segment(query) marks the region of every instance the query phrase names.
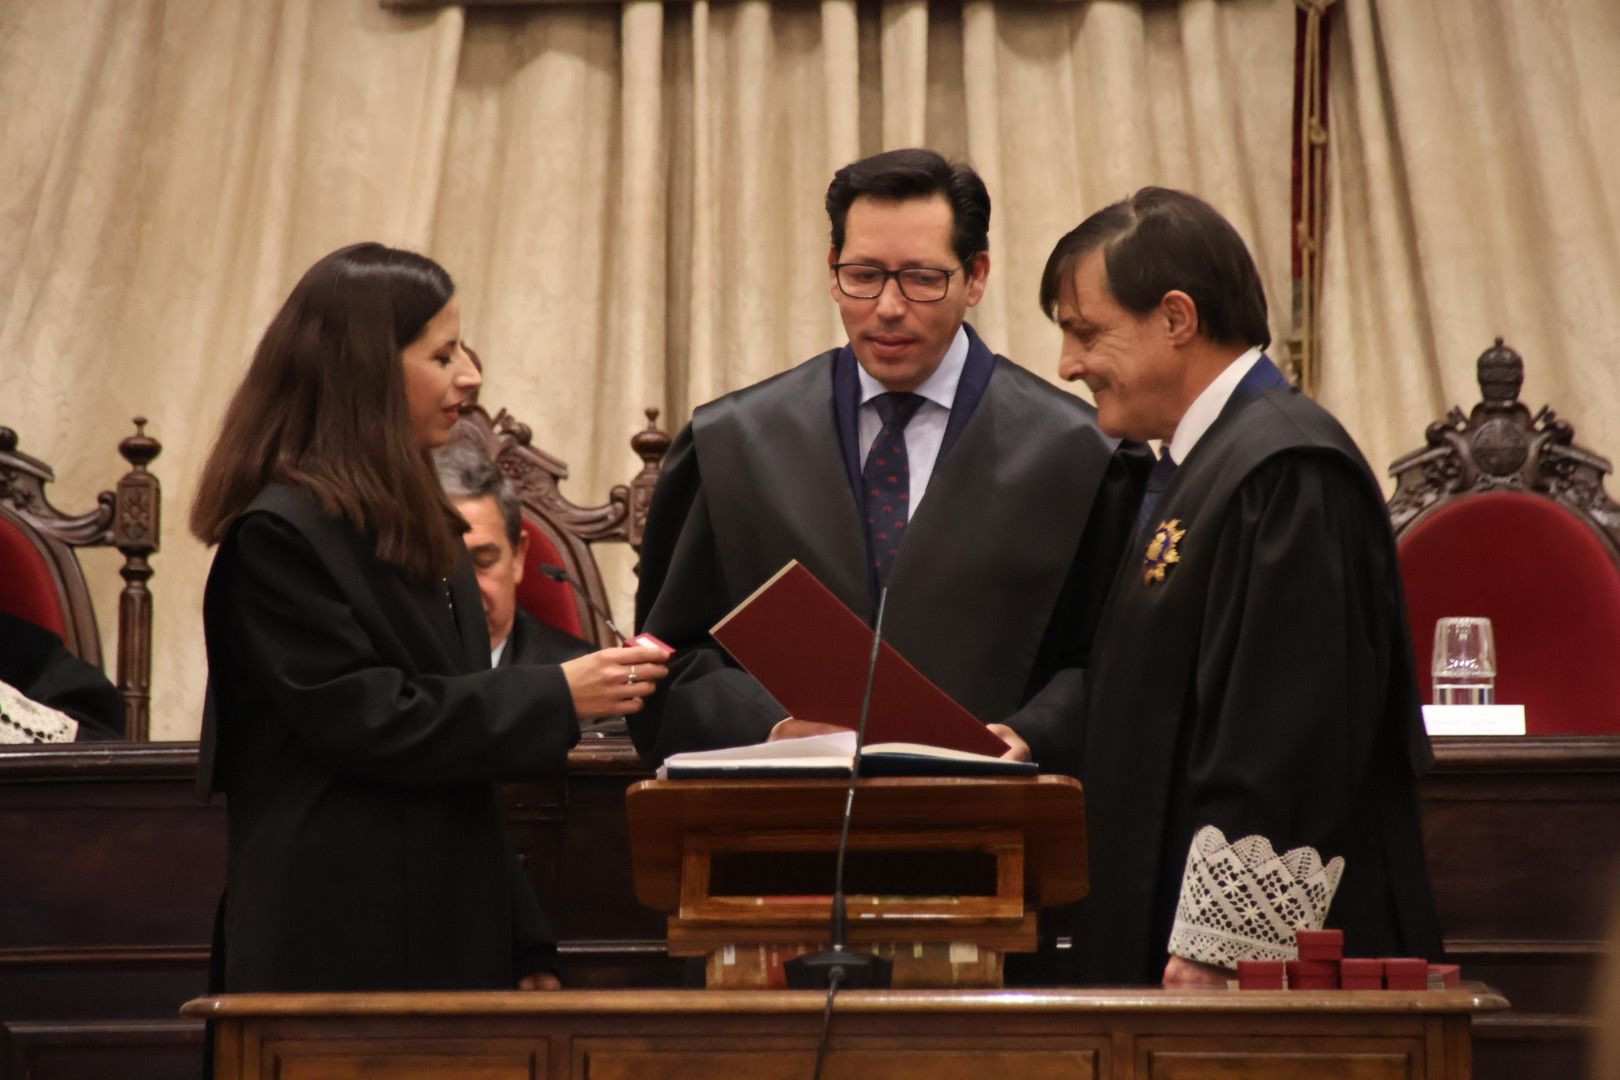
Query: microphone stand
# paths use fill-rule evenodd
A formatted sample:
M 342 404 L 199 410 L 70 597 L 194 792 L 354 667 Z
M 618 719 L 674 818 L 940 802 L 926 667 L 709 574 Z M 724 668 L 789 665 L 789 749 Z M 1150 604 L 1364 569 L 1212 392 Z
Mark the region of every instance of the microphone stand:
M 886 603 L 887 587 L 880 591 L 866 683 L 862 701 L 836 859 L 831 918 L 831 943 L 829 948 L 789 960 L 784 966 L 788 987 L 795 989 L 828 989 L 821 1040 L 818 1049 L 814 1075 L 819 1080 L 827 1051 L 834 1000 L 839 988 L 887 988 L 892 977 L 892 962 L 877 956 L 852 950 L 847 946 L 847 915 L 844 885 L 844 867 L 853 808 L 881 644 L 881 630 Z

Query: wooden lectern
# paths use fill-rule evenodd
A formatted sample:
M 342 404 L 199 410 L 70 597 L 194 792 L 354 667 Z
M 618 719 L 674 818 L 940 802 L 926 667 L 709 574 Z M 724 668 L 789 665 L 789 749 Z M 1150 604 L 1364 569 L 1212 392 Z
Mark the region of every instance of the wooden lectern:
M 860 781 L 855 800 L 845 872 L 850 944 L 895 960 L 895 987 L 998 987 L 1004 954 L 1036 950 L 1038 909 L 1081 899 L 1087 891 L 1084 807 L 1080 784 L 1065 776 L 1027 778 L 885 778 Z M 646 780 L 628 789 L 627 807 L 636 893 L 642 904 L 669 913 L 668 946 L 671 956 L 707 957 L 707 984 L 714 988 L 773 988 L 782 986 L 781 963 L 828 943 L 834 864 L 848 781 L 838 779 Z

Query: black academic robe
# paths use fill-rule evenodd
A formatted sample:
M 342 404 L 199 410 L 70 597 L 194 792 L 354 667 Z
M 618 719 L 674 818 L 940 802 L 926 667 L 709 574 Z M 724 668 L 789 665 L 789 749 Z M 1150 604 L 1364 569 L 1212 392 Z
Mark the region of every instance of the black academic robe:
M 1028 741 L 1038 761 L 1059 772 L 1070 759 L 1095 618 L 1133 519 L 1145 470 L 1140 452 L 1123 457 L 1098 427 L 1092 407 L 989 351 L 969 328 L 969 350 L 939 457 L 890 572 L 884 638 L 929 678 L 985 722 L 1008 722 Z M 676 648 L 669 676 L 629 725 L 638 751 L 654 763 L 673 752 L 761 742 L 787 712 L 709 638 L 710 627 L 793 558 L 801 562 L 862 618 L 872 621 L 877 603 L 866 547 L 857 429 L 858 383 L 853 352 L 846 346 L 701 407 L 674 442 L 652 499 L 641 555 L 637 624 Z
M 33 700 L 68 715 L 79 723 L 77 741 L 122 738 L 123 708 L 120 693 L 99 668 L 70 654 L 57 634 L 30 621 L 0 611 L 0 679 Z
M 1304 844 L 1347 861 L 1326 925 L 1344 929 L 1349 956 L 1439 955 L 1439 933 L 1422 850 L 1415 781 L 1429 761 L 1395 548 L 1378 484 L 1347 434 L 1327 412 L 1291 388 L 1239 390 L 1175 475 L 1148 523 L 1150 531 L 1164 521 L 1183 531 L 1160 580 L 1150 580 L 1145 537 L 1123 559 L 1098 632 L 1081 771 L 1087 797 L 1091 896 L 1082 903 L 1076 957 L 1082 982 L 1155 984 L 1161 977 L 1187 853 L 1196 829 L 1215 824 L 1232 840 L 1255 833 L 1268 837 L 1279 852 Z
M 560 664 L 596 651 L 596 647 L 584 639 L 540 621 L 520 608 L 515 613 L 513 626 L 497 667 L 505 667 L 517 664 Z
M 227 992 L 512 987 L 521 975 L 554 966 L 554 937 L 503 835 L 495 779 L 561 769 L 579 730 L 561 669 L 548 665 L 490 669 L 487 630 L 471 565 L 463 558 L 447 584 L 414 584 L 375 557 L 371 541 L 325 515 L 312 495 L 272 485 L 237 520 L 215 556 L 203 605 L 211 684 L 201 754 L 203 784 L 226 793 L 229 833 L 228 881 L 223 913 L 223 956 L 214 960 Z

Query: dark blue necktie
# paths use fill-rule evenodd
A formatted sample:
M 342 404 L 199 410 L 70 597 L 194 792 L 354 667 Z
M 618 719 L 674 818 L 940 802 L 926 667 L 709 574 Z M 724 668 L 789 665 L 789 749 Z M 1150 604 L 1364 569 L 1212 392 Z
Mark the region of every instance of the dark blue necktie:
M 885 583 L 900 546 L 909 516 L 909 459 L 904 430 L 926 399 L 917 394 L 890 391 L 871 400 L 883 424 L 868 453 L 863 471 L 866 498 L 868 549 L 871 554 L 879 583 Z
M 1161 447 L 1160 456 L 1150 471 L 1137 517 L 1135 535 L 1141 541 L 1145 542 L 1150 520 L 1163 494 L 1174 476 L 1177 466 L 1171 457 L 1167 445 Z

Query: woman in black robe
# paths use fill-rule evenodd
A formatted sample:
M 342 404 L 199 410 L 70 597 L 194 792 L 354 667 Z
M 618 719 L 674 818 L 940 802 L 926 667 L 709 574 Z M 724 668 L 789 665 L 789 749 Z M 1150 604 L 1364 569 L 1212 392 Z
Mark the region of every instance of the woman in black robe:
M 203 602 L 210 685 L 203 734 L 201 783 L 227 794 L 230 866 L 214 960 L 216 988 L 230 992 L 555 987 L 555 940 L 503 834 L 496 780 L 560 770 L 582 720 L 634 712 L 664 671 L 661 652 L 639 646 L 604 650 L 561 664 L 490 669 L 487 631 L 473 572 L 458 534 L 466 527 L 442 494 L 429 456 L 470 401 L 481 380 L 460 341 L 460 306 L 447 272 L 426 257 L 372 243 L 334 251 L 307 271 L 268 328 L 226 415 L 202 477 L 190 524 L 198 538 L 218 546 Z

